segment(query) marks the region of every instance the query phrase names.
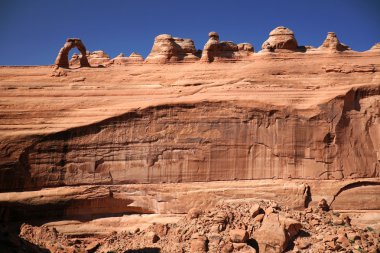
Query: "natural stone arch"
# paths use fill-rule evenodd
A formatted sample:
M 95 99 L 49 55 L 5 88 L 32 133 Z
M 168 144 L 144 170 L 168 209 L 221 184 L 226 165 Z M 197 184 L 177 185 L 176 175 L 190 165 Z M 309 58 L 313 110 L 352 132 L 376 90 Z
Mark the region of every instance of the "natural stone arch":
M 70 50 L 75 47 L 79 50 L 82 56 L 81 55 L 80 62 L 80 66 L 83 67 L 90 67 L 86 54 L 86 49 L 84 45 L 81 40 L 82 39 L 76 38 L 67 38 L 66 42 L 59 52 L 59 53 L 55 61 L 55 65 L 58 67 L 67 68 L 69 68 L 69 64 L 68 55 Z

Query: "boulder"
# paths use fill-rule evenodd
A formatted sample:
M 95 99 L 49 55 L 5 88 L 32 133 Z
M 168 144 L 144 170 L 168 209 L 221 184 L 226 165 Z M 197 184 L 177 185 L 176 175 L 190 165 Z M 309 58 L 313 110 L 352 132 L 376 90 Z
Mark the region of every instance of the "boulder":
M 161 239 L 159 237 L 155 232 L 151 231 L 152 232 L 148 232 L 146 235 L 146 239 L 147 239 L 149 243 L 155 243 Z
M 191 238 L 190 247 L 190 253 L 202 253 L 207 252 L 207 244 L 208 242 L 206 237 L 202 235 L 197 234 L 193 234 Z
M 248 238 L 248 234 L 246 230 L 242 229 L 233 229 L 229 231 L 229 234 L 232 242 L 235 243 L 244 243 L 246 242 Z
M 236 44 L 230 41 L 219 41 L 219 35 L 215 32 L 210 32 L 208 41 L 205 45 L 203 50 L 201 60 L 204 62 L 212 62 L 218 60 L 227 60 L 225 59 L 236 60 L 242 58 L 242 57 L 251 55 L 254 51 L 253 47 L 250 43 L 246 43 Z
M 298 44 L 293 31 L 285 27 L 281 26 L 279 26 L 270 32 L 269 37 L 262 45 L 262 49 L 265 51 L 273 52 L 278 51 L 297 51 L 298 49 Z
M 319 50 L 335 52 L 339 52 L 349 50 L 351 50 L 348 46 L 340 42 L 335 33 L 333 32 L 329 32 L 326 38 L 322 44 L 319 48 Z
M 201 209 L 197 208 L 193 207 L 195 208 L 192 208 L 188 211 L 187 216 L 188 219 L 195 219 L 199 217 L 201 214 L 202 216 L 203 211 Z
M 319 209 L 323 211 L 329 211 L 329 206 L 326 200 L 324 198 L 322 199 L 318 202 L 318 209 Z
M 259 252 L 275 253 L 279 253 L 283 252 L 294 236 L 298 233 L 302 226 L 298 221 L 284 217 L 276 213 L 270 213 L 264 220 L 261 227 L 254 233 L 253 237 L 257 241 L 259 248 Z
M 168 34 L 161 34 L 155 38 L 154 44 L 150 53 L 146 59 L 146 62 L 151 63 L 158 63 L 179 62 L 183 61 L 190 62 L 196 61 L 200 58 L 196 56 L 196 51 L 194 43 L 191 39 L 186 39 L 174 37 Z

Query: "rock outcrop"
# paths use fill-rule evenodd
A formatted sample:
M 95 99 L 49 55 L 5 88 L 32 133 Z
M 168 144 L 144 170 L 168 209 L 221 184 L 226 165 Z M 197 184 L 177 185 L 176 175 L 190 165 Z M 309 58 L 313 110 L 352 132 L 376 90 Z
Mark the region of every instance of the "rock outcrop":
M 321 46 L 320 45 L 319 50 L 329 51 L 334 52 L 340 52 L 348 50 L 351 50 L 348 46 L 340 42 L 335 33 L 333 32 L 329 32 L 325 40 Z
M 321 105 L 320 112 L 312 118 L 305 118 L 300 111 L 289 117 L 287 111 L 276 108 L 265 110 L 223 102 L 204 102 L 192 104 L 178 104 L 154 107 L 134 111 L 93 124 L 48 135 L 28 146 L 13 167 L 15 182 L 23 182 L 21 188 L 36 188 L 60 185 L 127 183 L 187 182 L 196 181 L 232 180 L 236 179 L 295 178 L 336 179 L 378 176 L 378 153 L 377 148 L 379 144 L 378 121 L 371 121 L 378 113 L 377 101 L 368 99 L 369 94 L 380 95 L 380 89 L 355 89 L 342 96 Z M 352 153 L 348 140 L 356 141 L 357 151 Z M 27 173 L 19 169 L 22 164 L 27 164 Z M 366 128 L 370 131 L 368 135 L 361 135 Z M 303 141 L 291 141 L 287 138 L 292 138 Z M 369 101 L 359 107 L 354 106 Z M 365 143 L 375 143 L 371 147 Z M 171 129 L 167 129 L 167 125 L 172 125 Z M 332 119 L 331 113 L 336 116 Z
M 80 66 L 83 67 L 89 67 L 90 65 L 87 58 L 86 48 L 81 40 L 77 38 L 69 38 L 61 49 L 55 61 L 55 65 L 58 67 L 67 68 L 69 68 L 69 62 L 68 57 L 69 51 L 75 47 L 81 52 L 81 56 L 79 60 L 80 62 Z
M 372 46 L 370 50 L 373 51 L 380 51 L 380 43 L 376 43 L 376 44 Z
M 103 66 L 107 65 L 110 61 L 111 59 L 108 54 L 101 50 L 96 50 L 98 51 L 88 52 L 87 51 L 87 56 L 88 60 L 92 67 L 93 66 Z
M 97 50 L 92 52 L 86 51 L 86 58 L 87 58 L 90 65 L 94 67 L 105 66 L 111 62 L 110 56 L 105 53 L 105 52 L 101 50 Z M 83 56 L 75 53 L 72 56 L 72 57 L 69 62 L 70 66 L 79 66 L 80 64 L 80 62 Z
M 0 247 L 9 240 L 11 247 L 37 245 L 37 251 L 45 247 L 60 252 L 131 252 L 139 250 L 153 252 L 257 252 L 260 248 L 278 252 L 285 250 L 317 252 L 352 251 L 377 252 L 380 206 L 380 120 L 379 51 L 334 53 L 342 45 L 330 39 L 325 49 L 320 51 L 305 47 L 310 53 L 291 53 L 301 51 L 290 32 L 273 35 L 267 51 L 290 53 L 267 53 L 252 55 L 253 47 L 245 43 L 220 42 L 217 34 L 212 32 L 202 60 L 221 62 L 214 64 L 144 64 L 138 55 L 116 57 L 122 66 L 106 68 L 71 69 L 57 68 L 51 76 L 51 66 L 25 67 L 1 67 L 0 90 L 0 223 L 11 225 L 13 236 L 21 223 L 29 223 L 21 228 L 21 237 L 8 236 L 0 227 Z M 150 58 L 154 62 L 186 62 L 199 55 L 191 41 L 165 36 L 159 38 Z M 91 55 L 95 64 L 117 64 L 101 51 Z M 81 56 L 76 54 L 72 61 L 80 64 Z M 134 59 L 140 64 L 129 64 L 129 58 Z
M 200 58 L 196 55 L 196 51 L 194 43 L 191 39 L 186 39 L 174 37 L 170 35 L 166 34 L 161 34 L 155 38 L 154 44 L 152 49 L 149 55 L 147 56 L 146 61 L 148 63 L 164 63 L 173 62 L 171 63 L 180 62 L 193 62 L 198 60 Z
M 125 65 L 135 63 L 142 63 L 144 62 L 144 58 L 139 54 L 134 52 L 133 51 L 129 57 L 127 57 L 122 53 L 117 56 L 116 57 L 112 59 L 112 64 L 119 65 Z
M 288 28 L 281 26 L 279 26 L 270 32 L 269 37 L 262 45 L 262 50 L 271 52 L 282 51 L 297 51 L 298 49 L 298 44 L 293 31 Z
M 128 58 L 128 61 L 131 63 L 142 63 L 144 60 L 143 56 L 135 52 L 132 52 Z
M 201 60 L 205 62 L 221 61 L 226 60 L 237 60 L 250 55 L 254 52 L 254 48 L 250 43 L 246 43 L 236 44 L 230 41 L 219 41 L 219 35 L 215 32 L 210 32 L 208 41 L 205 45 L 203 50 Z

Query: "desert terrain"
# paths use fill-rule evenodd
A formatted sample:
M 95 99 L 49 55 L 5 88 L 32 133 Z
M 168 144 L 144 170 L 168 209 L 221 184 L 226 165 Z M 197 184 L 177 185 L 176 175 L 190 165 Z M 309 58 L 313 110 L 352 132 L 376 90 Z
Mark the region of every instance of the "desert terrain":
M 220 42 L 218 33 L 212 33 L 203 50 L 196 50 L 191 40 L 162 35 L 156 37 L 151 54 L 145 59 L 136 53 L 128 57 L 121 55 L 112 59 L 102 51 L 88 52 L 80 47 L 81 55 L 75 55 L 68 61 L 62 60 L 80 39 L 70 39 L 60 51 L 55 66 L 0 66 L 0 216 L 1 232 L 0 246 L 9 252 L 379 252 L 380 210 L 380 44 L 364 52 L 356 52 L 340 42 L 334 33 L 329 33 L 324 43 L 318 48 L 298 45 L 293 33 L 288 28 L 280 27 L 273 30 L 258 52 L 248 43 Z M 80 67 L 85 57 L 89 66 Z

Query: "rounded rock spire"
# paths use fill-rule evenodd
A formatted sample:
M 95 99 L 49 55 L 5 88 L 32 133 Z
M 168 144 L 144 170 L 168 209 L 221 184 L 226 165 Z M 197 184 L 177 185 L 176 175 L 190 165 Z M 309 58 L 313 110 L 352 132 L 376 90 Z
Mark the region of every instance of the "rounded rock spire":
M 263 43 L 262 48 L 264 50 L 271 51 L 271 52 L 279 50 L 287 50 L 294 51 L 298 50 L 298 44 L 294 36 L 294 32 L 288 28 L 287 28 L 283 26 L 279 26 L 272 30 L 269 34 L 269 38 Z

